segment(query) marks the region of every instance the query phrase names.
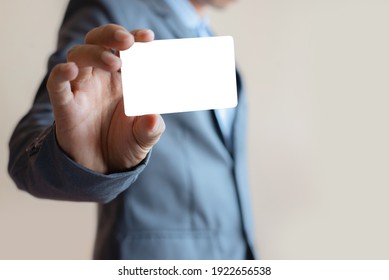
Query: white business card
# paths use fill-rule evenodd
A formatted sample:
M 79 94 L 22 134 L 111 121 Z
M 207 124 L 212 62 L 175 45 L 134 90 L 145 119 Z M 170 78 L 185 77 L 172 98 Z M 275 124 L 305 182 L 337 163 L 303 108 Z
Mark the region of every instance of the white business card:
M 125 111 L 125 115 L 132 116 L 151 114 L 161 114 L 216 109 L 231 108 L 237 106 L 237 91 L 235 65 L 234 45 L 233 38 L 229 36 L 212 37 L 183 39 L 160 40 L 144 43 L 136 43 L 129 49 L 119 53 L 123 63 L 121 68 Z

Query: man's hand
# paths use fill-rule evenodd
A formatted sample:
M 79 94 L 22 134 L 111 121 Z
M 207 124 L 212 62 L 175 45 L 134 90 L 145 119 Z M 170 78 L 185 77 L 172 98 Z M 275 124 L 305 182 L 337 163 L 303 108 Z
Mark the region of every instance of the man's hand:
M 67 63 L 56 65 L 50 74 L 47 85 L 51 102 L 53 106 L 56 125 L 56 135 L 59 145 L 68 156 L 78 163 L 92 170 L 102 173 L 111 173 L 127 170 L 139 164 L 145 157 L 152 147 L 159 139 L 165 128 L 164 121 L 160 115 L 152 115 L 133 117 L 125 117 L 124 110 L 120 69 L 122 60 L 116 55 L 111 50 L 125 50 L 131 47 L 135 41 L 144 42 L 152 41 L 155 35 L 149 30 L 135 30 L 130 33 L 120 26 L 111 24 L 95 28 L 86 35 L 84 44 L 73 47 L 68 53 Z

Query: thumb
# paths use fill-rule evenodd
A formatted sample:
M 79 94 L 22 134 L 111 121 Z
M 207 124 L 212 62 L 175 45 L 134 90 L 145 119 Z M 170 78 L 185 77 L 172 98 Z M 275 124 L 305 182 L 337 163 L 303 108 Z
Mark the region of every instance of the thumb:
M 134 136 L 138 144 L 142 149 L 149 150 L 156 144 L 161 136 L 165 129 L 165 124 L 163 118 L 159 115 L 147 115 L 143 116 L 138 116 L 134 124 L 133 129 Z

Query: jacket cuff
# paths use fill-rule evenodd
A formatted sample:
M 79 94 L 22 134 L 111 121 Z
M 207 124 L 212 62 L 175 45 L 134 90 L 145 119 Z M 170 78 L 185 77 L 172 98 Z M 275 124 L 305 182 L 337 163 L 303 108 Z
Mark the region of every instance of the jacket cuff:
M 66 155 L 58 145 L 55 134 L 55 124 L 44 132 L 34 142 L 34 146 L 36 154 L 36 161 L 31 176 L 34 177 L 40 173 L 38 170 L 44 171 L 44 176 L 40 176 L 40 178 L 36 178 L 38 182 L 42 180 L 41 184 L 47 188 L 44 190 L 45 196 L 61 199 L 76 201 L 90 201 L 104 203 L 111 201 L 128 188 L 134 183 L 138 176 L 143 170 L 149 161 L 150 153 L 148 153 L 145 159 L 135 167 L 128 171 L 124 172 L 108 174 L 102 174 L 89 169 L 75 162 Z M 38 171 L 34 175 L 34 170 Z

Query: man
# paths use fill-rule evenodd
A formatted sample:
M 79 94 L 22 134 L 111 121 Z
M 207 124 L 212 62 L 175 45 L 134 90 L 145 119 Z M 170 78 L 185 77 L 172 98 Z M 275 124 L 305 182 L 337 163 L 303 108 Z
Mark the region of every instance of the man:
M 156 39 L 184 38 L 210 35 L 203 17 L 206 9 L 211 6 L 225 7 L 232 0 L 70 0 L 60 32 L 57 51 L 50 57 L 48 73 L 37 94 L 32 108 L 17 126 L 10 142 L 9 172 L 19 187 L 38 197 L 77 201 L 92 201 L 99 202 L 98 226 L 94 257 L 98 259 L 240 259 L 253 258 L 253 239 L 246 170 L 245 145 L 245 99 L 238 74 L 239 104 L 235 110 L 203 111 L 160 116 L 154 115 L 131 118 L 124 116 L 120 73 L 121 61 L 111 50 L 124 50 L 130 48 L 134 41 L 147 42 Z

